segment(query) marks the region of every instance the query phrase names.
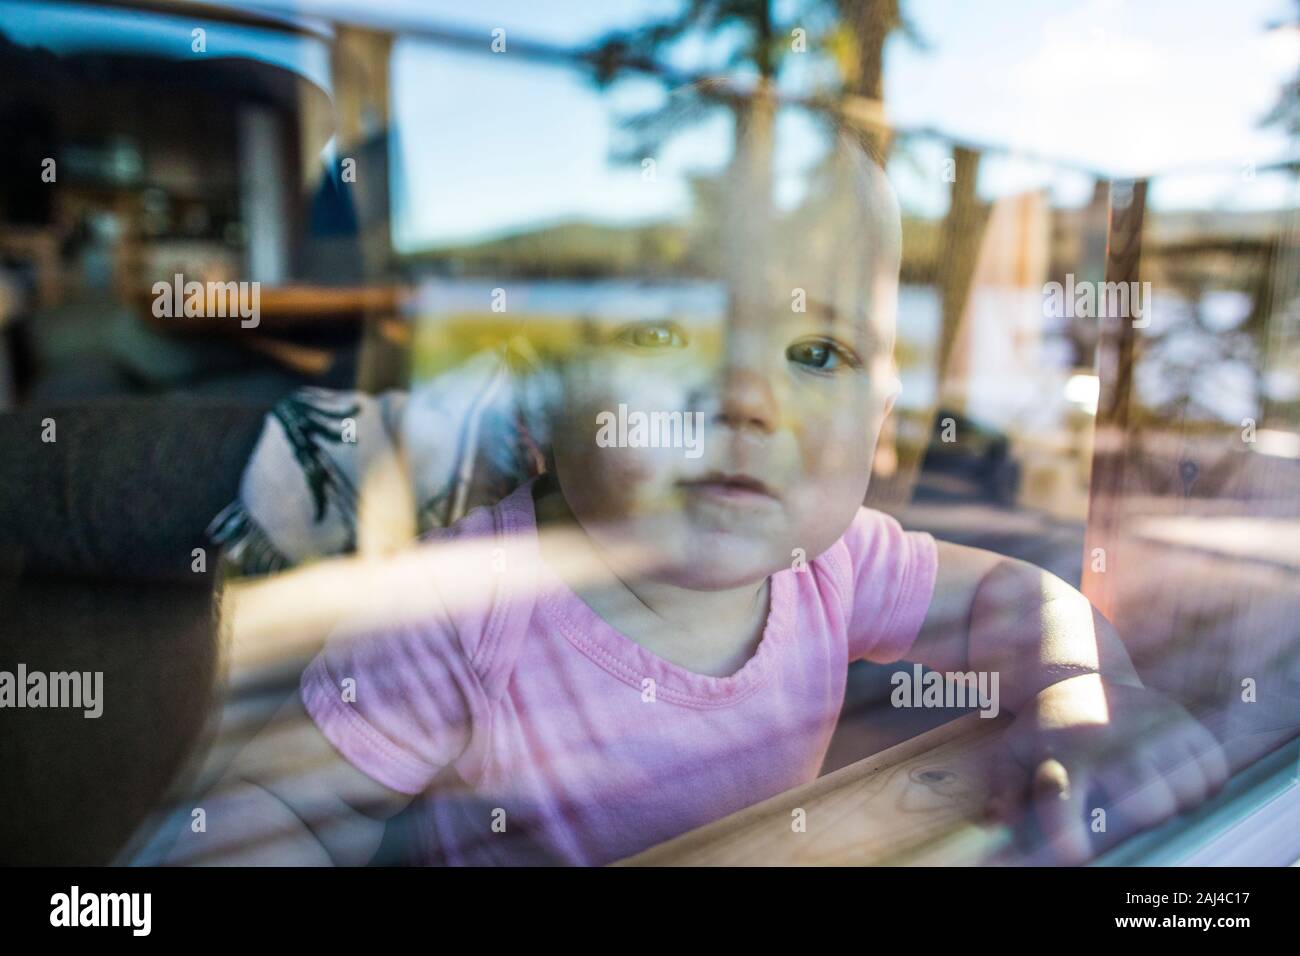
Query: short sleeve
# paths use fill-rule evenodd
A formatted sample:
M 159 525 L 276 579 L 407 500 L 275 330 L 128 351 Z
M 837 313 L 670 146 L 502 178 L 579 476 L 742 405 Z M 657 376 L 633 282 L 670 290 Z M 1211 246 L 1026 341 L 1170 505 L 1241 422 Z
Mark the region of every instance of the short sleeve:
M 442 769 L 459 761 L 470 747 L 475 728 L 486 722 L 488 699 L 481 682 L 452 628 L 430 620 L 385 631 L 331 640 L 303 673 L 300 686 L 305 709 L 329 741 L 354 766 L 378 782 L 400 793 L 423 793 Z
M 905 531 L 894 517 L 862 506 L 842 540 L 848 552 L 850 592 L 847 596 L 849 659 L 887 663 L 901 659 L 909 651 L 919 632 L 932 599 L 937 572 L 937 549 L 933 537 L 927 533 Z

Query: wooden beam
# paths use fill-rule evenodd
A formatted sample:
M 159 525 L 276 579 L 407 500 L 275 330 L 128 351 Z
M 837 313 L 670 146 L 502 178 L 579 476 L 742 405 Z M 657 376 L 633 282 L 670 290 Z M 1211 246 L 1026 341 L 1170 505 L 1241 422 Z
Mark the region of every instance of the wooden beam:
M 1137 331 L 1130 320 L 1113 320 L 1100 330 L 1097 358 L 1099 393 L 1082 582 L 1082 591 L 1109 619 L 1115 611 L 1115 599 L 1106 559 L 1118 536 L 1126 468 L 1132 437 L 1129 429 L 1135 340 Z M 1112 184 L 1106 257 L 1105 278 L 1106 282 L 1139 281 L 1147 185 L 1145 180 Z
M 614 864 L 619 866 L 890 865 L 966 865 L 982 862 L 1008 846 L 1011 834 L 1006 826 L 977 823 L 988 794 L 992 749 L 1007 718 L 986 719 L 970 713 L 873 756 Z M 801 809 L 805 829 L 794 825 Z
M 955 396 L 944 394 L 945 377 L 948 372 L 961 323 L 970 296 L 971 284 L 979 252 L 985 216 L 976 191 L 980 154 L 963 147 L 956 147 L 953 152 L 954 174 L 950 192 L 950 206 L 944 222 L 939 283 L 941 302 L 941 324 L 936 365 L 941 402 L 951 402 Z

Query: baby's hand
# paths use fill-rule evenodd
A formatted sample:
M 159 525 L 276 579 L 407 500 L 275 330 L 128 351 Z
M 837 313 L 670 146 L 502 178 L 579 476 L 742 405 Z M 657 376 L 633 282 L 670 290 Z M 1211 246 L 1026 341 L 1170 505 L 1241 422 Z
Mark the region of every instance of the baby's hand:
M 1076 864 L 1085 862 L 1101 847 L 1198 804 L 1221 788 L 1228 776 L 1227 761 L 1215 737 L 1174 700 L 1148 688 L 1106 681 L 1099 675 L 1082 675 L 1048 686 L 1023 708 L 1001 739 L 988 809 L 990 817 L 1010 824 L 1031 815 L 1043 837 L 1036 854 L 1045 862 Z

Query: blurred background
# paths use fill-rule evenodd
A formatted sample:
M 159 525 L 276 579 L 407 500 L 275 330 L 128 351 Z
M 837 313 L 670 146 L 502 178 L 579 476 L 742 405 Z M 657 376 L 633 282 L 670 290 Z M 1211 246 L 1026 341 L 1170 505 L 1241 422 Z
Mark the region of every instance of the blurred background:
M 902 203 L 904 242 L 897 351 L 903 394 L 879 448 L 868 503 L 938 536 L 1026 558 L 1083 587 L 1123 633 L 1144 677 L 1205 714 L 1248 762 L 1298 729 L 1300 682 L 1295 616 L 1300 607 L 1300 148 L 1300 6 L 1282 0 L 961 4 L 952 0 L 540 0 L 527 4 L 419 0 L 284 2 L 5 2 L 0 3 L 0 409 L 91 408 L 130 399 L 157 409 L 248 409 L 256 417 L 295 388 L 418 389 L 523 330 L 532 348 L 559 350 L 599 314 L 717 315 L 727 304 L 716 253 L 726 184 L 740 172 L 760 178 L 778 221 L 795 230 L 823 217 L 833 128 L 853 127 L 885 167 Z M 827 771 L 953 716 L 888 709 L 887 669 L 860 663 Z M 224 662 L 247 731 L 320 638 L 266 626 Z M 134 808 L 94 851 L 117 853 L 180 765 L 193 758 L 202 720 L 180 721 L 165 760 L 137 731 L 154 723 L 145 705 L 109 750 L 159 769 L 120 797 Z M 261 282 L 261 322 L 155 317 L 151 287 L 178 272 L 187 279 Z M 1046 305 L 1049 283 L 1149 282 L 1148 325 L 1056 313 Z M 10 609 L 4 664 L 61 632 L 80 647 L 102 647 L 89 619 L 26 611 L 26 631 Z M 40 591 L 14 542 L 9 597 L 34 608 Z M 5 509 L 19 509 L 42 488 L 8 486 Z M 1239 707 L 1244 678 L 1268 688 L 1254 708 Z M 97 569 L 97 586 L 120 602 L 112 570 Z M 215 680 L 212 667 L 188 665 L 186 680 Z M 491 308 L 496 288 L 509 290 L 509 316 Z

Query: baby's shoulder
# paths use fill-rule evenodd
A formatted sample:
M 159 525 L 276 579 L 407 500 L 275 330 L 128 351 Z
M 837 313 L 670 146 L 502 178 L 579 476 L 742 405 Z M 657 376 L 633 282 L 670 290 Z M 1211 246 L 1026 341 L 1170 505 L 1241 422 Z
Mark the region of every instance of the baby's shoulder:
M 434 617 L 426 623 L 451 635 L 490 694 L 504 686 L 522 635 L 527 630 L 537 589 L 537 532 L 530 506 L 529 482 L 495 505 L 478 507 L 448 527 L 434 529 L 424 534 L 415 550 L 427 588 L 436 596 Z
M 810 563 L 816 577 L 827 582 L 846 604 L 851 605 L 874 593 L 889 594 L 934 561 L 934 540 L 928 533 L 905 530 L 896 517 L 876 509 L 860 505 L 843 534 L 824 552 Z
M 842 535 L 816 561 L 836 575 L 851 575 L 862 566 L 902 558 L 908 535 L 896 518 L 884 512 L 861 505 Z

